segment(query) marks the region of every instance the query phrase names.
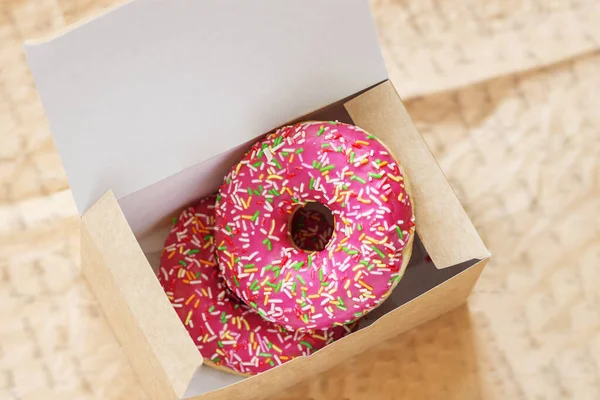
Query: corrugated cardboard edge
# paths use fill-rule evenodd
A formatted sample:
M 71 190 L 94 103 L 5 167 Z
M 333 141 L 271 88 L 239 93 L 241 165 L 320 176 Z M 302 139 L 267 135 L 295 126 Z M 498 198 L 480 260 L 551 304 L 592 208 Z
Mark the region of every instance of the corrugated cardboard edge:
M 170 304 L 136 240 L 113 194 L 110 190 L 83 215 L 81 230 L 83 271 L 102 307 L 106 316 L 147 393 L 154 399 L 179 399 L 183 396 L 194 373 L 202 365 L 202 358 Z
M 427 145 L 415 127 L 391 81 L 387 81 L 344 104 L 355 124 L 381 139 L 392 151 L 399 160 L 412 183 L 413 201 L 415 207 L 416 229 L 424 245 L 437 268 L 446 268 L 473 259 L 487 259 L 490 255 Z
M 273 395 L 282 393 L 285 389 L 313 376 L 323 372 L 355 355 L 365 351 L 393 337 L 458 307 L 466 301 L 488 260 L 483 260 L 438 286 L 385 315 L 372 325 L 334 343 L 320 350 L 311 356 L 299 358 L 274 369 L 219 390 L 187 399 L 192 400 L 264 399 Z

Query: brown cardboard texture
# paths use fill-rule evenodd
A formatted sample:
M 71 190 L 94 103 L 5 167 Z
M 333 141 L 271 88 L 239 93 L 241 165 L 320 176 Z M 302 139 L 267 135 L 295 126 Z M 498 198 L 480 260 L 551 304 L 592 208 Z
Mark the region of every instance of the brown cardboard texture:
M 363 93 L 336 103 L 303 117 L 309 119 L 331 118 L 353 123 L 380 137 L 402 164 L 411 179 L 417 231 L 412 257 L 404 276 L 388 300 L 361 320 L 361 329 L 308 357 L 301 357 L 254 377 L 243 378 L 202 365 L 202 359 L 159 285 L 154 271 L 166 232 L 163 222 L 174 213 L 174 207 L 160 208 L 147 206 L 148 199 L 159 202 L 178 197 L 178 193 L 166 193 L 165 188 L 183 190 L 173 183 L 184 181 L 197 188 L 195 201 L 217 189 L 222 178 L 222 171 L 229 168 L 248 144 L 243 144 L 118 201 L 111 191 L 104 195 L 82 216 L 82 259 L 85 273 L 131 363 L 150 396 L 155 399 L 242 399 L 265 398 L 317 373 L 324 371 L 347 358 L 458 306 L 466 300 L 487 261 L 488 253 L 432 155 L 407 114 L 391 82 L 386 81 Z M 154 221 L 137 230 L 130 223 L 144 218 Z

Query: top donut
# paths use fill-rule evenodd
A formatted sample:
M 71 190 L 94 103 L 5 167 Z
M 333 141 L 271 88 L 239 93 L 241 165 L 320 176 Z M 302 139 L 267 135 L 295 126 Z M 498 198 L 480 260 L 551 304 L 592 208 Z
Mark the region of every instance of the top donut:
M 410 256 L 414 231 L 414 216 L 407 178 L 389 150 L 374 136 L 355 126 L 336 122 L 307 122 L 281 128 L 255 144 L 227 175 L 217 197 L 215 222 L 217 250 L 222 275 L 231 290 L 265 319 L 292 330 L 324 329 L 353 322 L 373 309 L 386 299 L 402 277 Z M 300 211 L 318 221 L 307 229 L 294 216 Z M 317 235 L 319 246 L 311 246 L 313 239 L 295 243 L 293 238 Z M 306 229 L 299 233 L 295 229 Z

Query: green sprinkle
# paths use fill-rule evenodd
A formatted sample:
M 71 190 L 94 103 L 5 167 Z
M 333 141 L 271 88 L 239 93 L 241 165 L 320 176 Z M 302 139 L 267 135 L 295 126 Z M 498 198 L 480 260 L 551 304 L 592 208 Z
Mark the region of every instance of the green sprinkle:
M 367 260 L 362 260 L 361 259 L 360 264 L 367 266 L 369 265 L 369 264 Z
M 321 269 L 319 269 L 319 280 L 322 282 L 324 279 L 323 270 Z
M 282 151 L 281 154 L 285 157 L 287 157 L 289 153 L 286 151 Z
M 358 253 L 358 250 L 353 249 L 355 250 L 349 248 L 345 246 L 342 247 L 342 248 L 346 253 L 350 255 L 354 255 Z
M 255 222 L 257 218 L 258 218 L 260 214 L 260 210 L 257 210 L 253 216 L 251 220 L 253 221 L 251 222 Z
M 263 352 L 260 352 L 258 355 L 261 357 L 272 357 L 272 354 Z
M 179 264 L 180 264 L 184 267 L 188 266 L 187 265 L 187 263 L 185 261 L 181 260 L 179 260 Z
M 325 281 L 326 282 L 321 282 L 320 286 L 326 287 L 329 286 L 330 283 Z
M 234 260 L 234 263 L 238 263 L 241 259 L 242 258 L 238 257 Z
M 275 292 L 279 292 L 280 291 L 282 286 L 283 280 L 279 280 L 279 281 L 276 287 L 275 288 Z
M 369 139 L 374 139 L 377 138 L 373 135 L 370 134 L 366 137 Z
M 270 360 L 269 363 L 270 366 L 274 367 L 275 365 L 274 361 L 272 360 Z
M 296 279 L 303 285 L 306 285 L 306 283 L 304 279 L 299 275 L 296 275 Z
M 358 231 L 362 231 L 363 227 L 362 228 L 362 224 L 358 224 L 357 227 Z
M 201 250 L 197 249 L 192 249 L 194 250 L 191 250 L 187 253 L 190 254 L 195 254 L 199 252 Z
M 350 180 L 356 180 L 363 184 L 367 183 L 366 182 L 364 179 L 355 175 L 352 175 L 350 178 Z
M 208 310 L 210 314 L 211 313 L 214 311 L 215 306 L 213 305 L 211 305 Z
M 199 278 L 201 274 L 199 273 L 201 272 L 196 272 L 195 275 L 196 278 Z
M 325 148 L 330 146 L 330 144 L 328 143 L 323 143 L 321 146 L 321 148 Z
M 270 287 L 275 288 L 278 286 L 274 284 L 268 281 L 267 280 L 266 285 Z
M 251 301 L 250 302 L 251 307 L 256 308 L 257 308 L 257 304 L 255 302 Z
M 258 280 L 254 280 L 252 284 L 251 284 L 249 288 L 250 288 L 251 291 L 254 291 L 259 289 L 259 282 Z
M 262 194 L 261 191 L 257 190 L 254 190 L 253 193 L 258 196 L 260 196 Z
M 292 289 L 291 287 L 293 293 L 295 294 L 296 292 L 297 283 L 295 281 L 292 285 Z
M 255 267 L 255 264 L 246 264 L 248 265 L 244 265 L 243 268 L 246 269 L 250 269 Z
M 299 203 L 300 201 L 300 200 L 294 197 L 292 197 L 292 201 L 295 203 Z
M 323 172 L 334 169 L 335 167 L 335 165 L 331 164 L 326 166 L 325 166 L 320 169 L 321 172 Z
M 343 184 L 342 187 L 344 190 L 348 190 L 349 188 L 349 186 L 345 184 Z
M 342 202 L 341 205 L 342 208 L 345 208 L 346 207 L 346 203 L 344 202 Z
M 213 237 L 212 235 L 206 235 L 203 239 L 205 242 L 209 240 L 209 239 Z
M 252 163 L 253 167 L 257 168 L 261 166 L 263 166 L 261 165 L 265 162 L 261 161 L 259 161 L 255 162 L 253 165 Z
M 248 195 L 252 195 L 252 190 L 249 186 L 247 189 L 247 191 Z
M 274 199 L 273 201 L 273 198 L 267 198 L 269 197 L 265 198 L 268 202 L 273 203 Z
M 312 166 L 316 169 L 319 169 L 320 167 L 320 162 L 316 161 L 318 160 L 313 160 Z
M 372 264 L 368 266 L 367 270 L 370 271 L 375 268 L 375 264 Z
M 305 298 L 307 297 L 307 295 L 306 291 L 303 290 L 302 293 L 302 297 Z
M 310 255 L 307 257 L 308 263 L 308 267 L 311 267 L 313 263 L 312 255 Z
M 216 356 L 218 357 L 214 357 L 214 358 L 210 360 L 214 363 L 219 363 L 221 359 L 219 358 L 221 357 Z
M 321 136 L 324 133 L 325 129 L 322 125 L 317 133 L 317 136 Z
M 293 268 L 297 271 L 304 265 L 304 264 L 303 260 L 302 262 L 298 262 L 294 264 Z
M 236 276 L 234 274 L 233 278 L 234 282 L 237 287 L 239 287 L 239 283 Z
M 337 152 L 342 152 L 343 150 L 343 146 L 340 145 L 337 149 Z
M 273 345 L 270 341 L 267 345 L 267 346 L 270 350 L 273 346 Z
M 219 341 L 217 342 L 219 347 L 222 348 L 225 346 L 223 345 L 222 341 Z
M 381 179 L 383 176 L 382 172 L 381 174 L 377 174 L 372 172 L 371 171 L 368 175 L 371 177 L 378 179 Z
M 262 317 L 264 318 L 262 319 L 266 319 L 267 317 L 266 313 L 261 309 L 257 309 L 257 311 L 261 316 Z
M 177 221 L 177 217 L 173 217 L 172 224 L 172 225 L 176 225 Z
M 310 189 L 312 190 L 314 186 L 314 178 L 312 177 L 311 176 L 309 188 Z
M 343 300 L 340 296 L 338 296 L 337 301 L 343 306 L 345 306 L 345 304 Z
M 350 154 L 350 162 L 351 164 L 354 163 L 355 153 L 352 151 Z
M 303 148 L 299 148 L 294 152 L 297 154 L 299 154 L 303 152 L 304 150 Z
M 268 271 L 272 269 L 273 269 L 273 265 L 269 264 L 271 265 L 267 265 L 264 269 L 266 270 L 264 271 Z
M 223 323 L 221 324 L 225 324 L 227 321 L 226 317 L 226 313 L 224 312 L 223 311 L 220 317 L 220 321 Z
M 311 349 L 313 349 L 313 346 L 309 343 L 305 341 L 300 341 L 300 345 L 301 344 Z
M 357 318 L 362 316 L 362 312 L 358 312 L 354 313 L 354 316 Z
M 219 246 L 218 249 L 219 250 L 223 251 L 228 249 L 227 248 L 226 246 Z
M 274 158 L 272 159 L 275 164 L 278 167 L 276 168 L 282 169 L 282 166 L 281 165 L 276 158 Z
M 381 257 L 384 258 L 385 256 L 385 254 L 379 249 L 374 245 L 372 245 L 372 249 Z
M 403 233 L 401 229 L 397 226 L 396 225 L 396 230 L 401 241 L 402 239 L 403 241 Z
M 219 193 L 216 198 L 216 200 L 218 203 L 221 199 L 222 197 Z

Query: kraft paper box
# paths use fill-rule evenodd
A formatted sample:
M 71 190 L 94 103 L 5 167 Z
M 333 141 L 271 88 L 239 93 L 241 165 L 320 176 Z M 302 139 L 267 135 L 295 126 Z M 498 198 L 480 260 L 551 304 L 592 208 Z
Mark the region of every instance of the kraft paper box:
M 366 349 L 452 309 L 464 303 L 490 256 L 429 150 L 410 119 L 385 70 L 366 0 L 306 0 L 302 2 L 266 0 L 247 2 L 219 0 L 137 0 L 53 38 L 26 44 L 27 55 L 81 218 L 82 262 L 84 273 L 147 393 L 154 399 L 263 399 Z M 386 302 L 361 320 L 361 329 L 308 357 L 299 358 L 252 378 L 242 378 L 206 366 L 155 277 L 160 252 L 169 227 L 168 221 L 184 207 L 215 191 L 229 168 L 258 137 L 290 121 L 309 119 L 338 120 L 355 124 L 380 138 L 401 162 L 412 183 L 417 236 L 407 273 Z

